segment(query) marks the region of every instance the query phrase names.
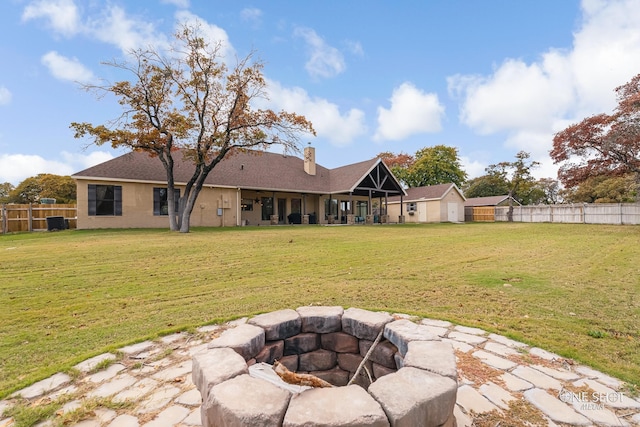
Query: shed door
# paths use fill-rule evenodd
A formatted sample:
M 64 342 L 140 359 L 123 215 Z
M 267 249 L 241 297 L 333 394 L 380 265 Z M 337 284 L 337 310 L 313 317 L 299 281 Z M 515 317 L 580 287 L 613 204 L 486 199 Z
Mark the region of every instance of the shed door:
M 448 216 L 447 220 L 450 222 L 458 222 L 458 204 L 456 203 L 448 203 Z
M 426 203 L 418 203 L 417 206 L 418 212 L 418 216 L 419 216 L 418 220 L 421 224 L 427 222 L 427 208 Z

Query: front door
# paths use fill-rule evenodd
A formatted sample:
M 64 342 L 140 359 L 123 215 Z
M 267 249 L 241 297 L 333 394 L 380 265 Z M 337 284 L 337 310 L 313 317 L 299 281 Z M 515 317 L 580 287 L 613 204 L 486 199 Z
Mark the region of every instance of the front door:
M 283 224 L 285 223 L 286 213 L 286 199 L 281 199 L 280 197 L 277 201 L 278 215 L 278 220 L 279 224 Z

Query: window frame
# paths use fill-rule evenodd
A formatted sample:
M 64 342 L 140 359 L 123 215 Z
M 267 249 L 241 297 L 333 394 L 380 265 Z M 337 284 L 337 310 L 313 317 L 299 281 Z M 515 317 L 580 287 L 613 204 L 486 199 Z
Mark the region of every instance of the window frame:
M 153 187 L 153 216 L 168 216 L 168 187 Z M 180 189 L 174 188 L 174 192 L 175 198 L 174 203 L 176 215 L 178 213 L 179 207 Z M 161 193 L 164 189 L 165 193 L 163 198 Z
M 122 216 L 122 186 L 118 185 L 92 184 L 88 184 L 88 216 Z

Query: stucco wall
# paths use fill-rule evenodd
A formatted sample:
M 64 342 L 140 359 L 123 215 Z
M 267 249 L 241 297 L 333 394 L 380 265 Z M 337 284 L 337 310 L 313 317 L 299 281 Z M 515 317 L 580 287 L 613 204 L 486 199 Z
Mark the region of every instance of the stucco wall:
M 166 187 L 161 184 L 135 183 L 127 183 L 112 181 L 91 181 L 77 180 L 77 229 L 113 228 L 169 228 L 169 222 L 168 216 L 153 215 L 153 187 Z M 238 191 L 234 189 L 204 187 L 199 195 L 191 216 L 190 226 L 234 226 L 238 224 Z M 88 184 L 109 185 L 122 185 L 122 216 L 88 216 Z M 182 195 L 185 188 L 178 186 Z M 218 208 L 222 208 L 221 215 L 218 215 Z
M 403 213 L 406 223 L 419 223 L 448 222 L 449 203 L 453 203 L 457 206 L 456 221 L 460 222 L 464 222 L 464 201 L 457 191 L 449 191 L 441 200 L 416 201 L 416 210 L 413 215 L 408 214 L 407 206 L 409 202 L 403 200 Z M 396 202 L 388 205 L 388 212 L 391 222 L 396 222 L 400 213 L 400 203 Z

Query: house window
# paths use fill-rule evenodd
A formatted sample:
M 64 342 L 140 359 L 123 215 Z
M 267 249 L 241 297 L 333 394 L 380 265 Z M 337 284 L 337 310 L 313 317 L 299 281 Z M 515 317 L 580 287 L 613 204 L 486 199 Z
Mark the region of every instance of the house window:
M 407 211 L 410 212 L 415 212 L 417 210 L 417 206 L 416 202 L 411 202 L 407 204 Z
M 254 201 L 251 199 L 242 199 L 241 202 L 241 210 L 244 211 L 253 211 L 253 207 Z
M 122 216 L 122 187 L 114 185 L 104 185 L 88 184 L 88 214 L 91 216 Z
M 153 188 L 153 209 L 154 215 L 168 215 L 168 188 Z M 176 214 L 179 210 L 179 205 L 180 189 L 174 189 L 175 199 L 174 204 Z
M 262 220 L 266 220 L 264 221 L 270 220 L 271 215 L 273 215 L 274 211 L 273 202 L 273 198 L 271 197 L 263 197 L 261 198 L 262 210 Z

